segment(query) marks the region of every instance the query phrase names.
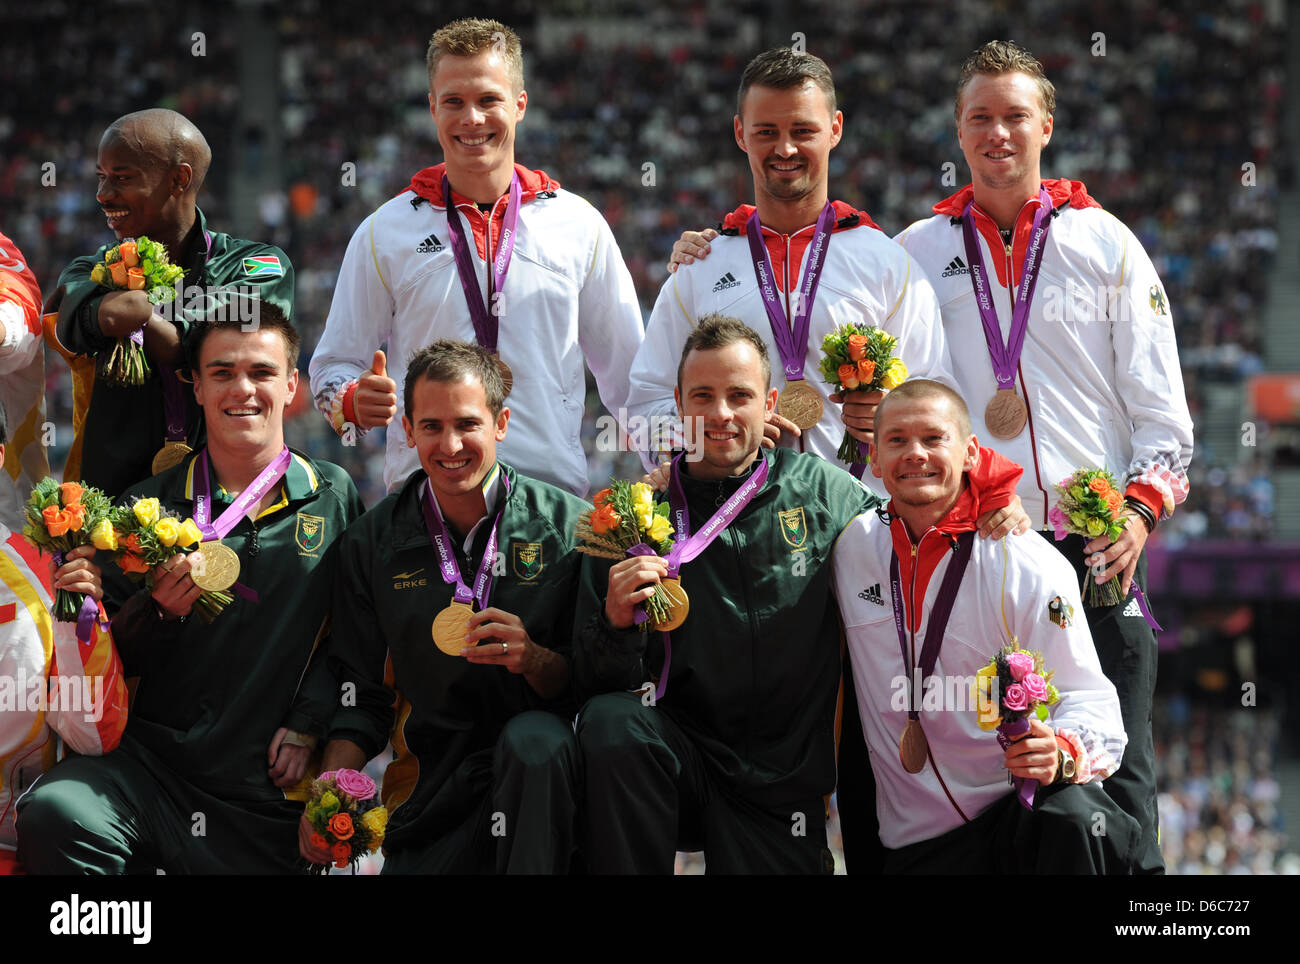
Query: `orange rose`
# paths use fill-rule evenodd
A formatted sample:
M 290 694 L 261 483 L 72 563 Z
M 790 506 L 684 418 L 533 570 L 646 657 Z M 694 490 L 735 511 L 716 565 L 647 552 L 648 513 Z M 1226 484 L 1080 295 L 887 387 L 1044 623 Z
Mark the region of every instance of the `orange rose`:
M 75 482 L 65 482 L 59 485 L 62 504 L 66 507 L 79 502 L 83 495 L 83 490 L 79 483 Z
M 335 861 L 334 866 L 338 869 L 343 869 L 347 867 L 351 858 L 351 849 L 347 843 L 337 843 L 332 846 L 330 851 Z
M 327 826 L 328 830 L 340 841 L 345 841 L 351 838 L 355 832 L 351 815 L 345 812 L 340 812 L 331 817 Z
M 612 496 L 611 489 L 607 487 L 599 491 L 594 497 L 593 502 L 596 507 L 599 507 L 608 504 Z
M 84 525 L 85 517 L 85 506 L 79 503 L 71 503 L 65 507 L 64 511 L 68 518 L 71 531 L 80 531 Z
M 69 529 L 71 521 L 66 510 L 53 506 L 49 506 L 42 510 L 42 517 L 49 535 L 53 537 L 65 535 Z
M 851 360 L 856 362 L 864 359 L 866 354 L 867 340 L 866 336 L 856 334 L 848 336 L 847 343 L 848 355 Z
M 839 366 L 837 372 L 841 386 L 848 390 L 855 390 L 859 385 L 857 374 L 857 366 L 853 364 L 845 364 Z
M 1105 478 L 1099 476 L 1092 479 L 1088 484 L 1089 487 L 1092 491 L 1104 496 L 1107 491 L 1111 488 L 1108 482 Z
M 139 263 L 137 244 L 135 241 L 127 241 L 119 244 L 119 252 L 122 263 L 129 268 L 137 266 Z
M 593 531 L 597 534 L 603 534 L 617 529 L 621 523 L 621 518 L 609 504 L 603 504 L 591 514 L 591 523 Z
M 876 366 L 874 361 L 867 359 L 863 359 L 857 362 L 858 372 L 858 379 L 864 386 L 870 384 L 875 374 Z
M 1124 503 L 1123 497 L 1117 491 L 1111 490 L 1106 493 L 1104 498 L 1109 509 L 1114 513 L 1119 512 Z
M 109 265 L 109 270 L 114 285 L 120 288 L 125 288 L 127 285 L 127 277 L 128 267 L 123 261 L 119 260 Z
M 145 562 L 141 556 L 133 553 L 126 553 L 119 556 L 117 561 L 120 568 L 126 573 L 145 573 L 149 571 L 149 565 Z
M 321 835 L 319 833 L 313 832 L 310 837 L 310 842 L 313 847 L 319 849 L 327 849 L 329 845 L 325 838 Z
M 127 269 L 127 284 L 128 290 L 143 290 L 146 286 L 146 279 L 142 268 L 138 267 L 133 267 Z

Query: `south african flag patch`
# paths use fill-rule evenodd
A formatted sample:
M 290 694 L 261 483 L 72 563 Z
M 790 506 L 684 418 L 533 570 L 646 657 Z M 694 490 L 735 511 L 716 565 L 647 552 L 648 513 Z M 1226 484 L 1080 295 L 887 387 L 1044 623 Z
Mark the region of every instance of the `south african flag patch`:
M 281 277 L 285 274 L 278 256 L 257 256 L 243 259 L 243 267 L 246 277 L 264 277 L 268 278 Z

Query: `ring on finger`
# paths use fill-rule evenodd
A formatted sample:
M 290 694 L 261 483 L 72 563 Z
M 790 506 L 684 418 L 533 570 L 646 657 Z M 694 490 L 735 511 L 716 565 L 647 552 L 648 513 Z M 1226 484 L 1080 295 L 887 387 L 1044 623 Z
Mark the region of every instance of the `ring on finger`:
M 508 654 L 509 650 L 509 644 L 506 642 L 502 642 L 503 654 Z

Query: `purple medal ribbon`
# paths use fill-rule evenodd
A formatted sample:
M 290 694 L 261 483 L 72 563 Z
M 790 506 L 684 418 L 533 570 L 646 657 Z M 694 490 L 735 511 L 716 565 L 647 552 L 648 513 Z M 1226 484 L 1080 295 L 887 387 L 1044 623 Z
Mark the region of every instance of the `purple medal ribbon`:
M 259 503 L 269 490 L 282 479 L 293 457 L 285 445 L 274 460 L 259 473 L 252 483 L 242 491 L 216 521 L 212 522 L 212 502 L 209 485 L 209 461 L 206 446 L 202 451 L 195 469 L 193 517 L 204 537 L 203 542 L 219 540 L 229 534 L 251 507 Z M 240 583 L 235 583 L 232 590 L 253 603 L 259 601 L 256 592 Z
M 679 455 L 673 459 L 670 472 L 670 516 L 676 535 L 675 545 L 666 557 L 669 578 L 677 578 L 682 566 L 698 557 L 738 516 L 764 486 L 770 469 L 769 463 L 759 455 L 760 465 L 749 478 L 695 534 L 690 533 L 689 511 L 680 478 L 680 463 L 683 456 Z M 662 699 L 666 688 L 671 662 L 671 635 L 666 631 L 661 633 L 665 654 L 664 662 L 656 692 L 656 700 Z M 628 555 L 656 554 L 649 546 L 639 544 L 627 550 Z M 638 624 L 643 623 L 648 616 L 641 611 L 635 619 Z
M 1163 632 L 1163 628 L 1155 619 L 1143 592 L 1137 584 L 1136 580 L 1132 583 L 1131 590 L 1132 594 L 1137 601 L 1139 609 L 1144 619 L 1152 629 L 1159 632 Z
M 85 595 L 78 613 L 75 633 L 76 637 L 81 644 L 90 644 L 92 629 L 101 611 L 99 604 L 89 595 Z M 55 552 L 53 556 L 53 565 L 55 569 L 61 568 L 65 561 L 63 552 Z M 98 619 L 101 632 L 107 631 L 109 627 L 108 621 L 104 619 Z
M 166 439 L 170 442 L 184 442 L 186 438 L 186 413 L 183 393 L 174 368 L 164 365 L 158 365 L 163 395 L 166 430 Z
M 778 295 L 772 264 L 762 237 L 762 229 L 757 210 L 750 217 L 745 228 L 760 292 L 782 363 L 787 383 L 802 380 L 806 359 L 811 310 L 814 302 L 836 218 L 833 205 L 828 201 L 820 214 L 808 251 L 799 296 L 794 307 L 793 321 L 788 320 Z
M 457 209 L 452 199 L 451 187 L 445 175 L 442 182 L 442 190 L 446 205 L 450 241 L 460 280 L 466 299 L 478 343 L 486 350 L 498 354 L 499 315 L 491 309 L 491 299 L 503 291 L 514 247 L 522 192 L 518 173 L 514 172 L 510 185 L 509 196 L 496 256 L 492 263 L 492 287 L 486 299 L 480 297 L 480 290 L 475 268 Z
M 1040 186 L 1039 207 L 1034 216 L 1032 229 L 1014 305 L 1007 343 L 1003 343 L 997 312 L 993 304 L 989 281 L 973 226 L 973 201 L 968 202 L 962 216 L 963 238 L 969 264 L 971 281 L 982 322 L 989 352 L 999 390 L 1014 390 L 1015 376 L 1023 346 L 1033 296 L 1042 260 L 1041 256 L 1050 225 L 1053 208 L 1048 191 Z
M 500 476 L 503 487 L 503 496 L 491 529 L 475 579 L 473 589 L 466 585 L 461 574 L 452 548 L 451 537 L 436 500 L 433 495 L 431 483 L 427 485 L 421 504 L 427 530 L 438 554 L 443 582 L 454 587 L 454 601 L 464 604 L 477 603 L 479 610 L 486 608 L 491 589 L 493 565 L 495 561 L 499 526 L 509 491 L 509 479 L 503 471 Z

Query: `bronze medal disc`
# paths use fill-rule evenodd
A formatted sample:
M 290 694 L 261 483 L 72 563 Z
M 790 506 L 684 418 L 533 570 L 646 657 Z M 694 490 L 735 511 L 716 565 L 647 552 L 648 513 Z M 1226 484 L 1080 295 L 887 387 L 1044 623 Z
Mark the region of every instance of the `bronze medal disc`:
M 241 567 L 239 556 L 231 549 L 218 541 L 200 543 L 199 549 L 202 557 L 202 565 L 191 571 L 191 577 L 195 585 L 207 592 L 222 592 L 230 588 L 238 579 Z
M 511 369 L 507 363 L 498 355 L 494 355 L 494 357 L 502 378 L 507 396 L 511 393 L 513 386 L 513 374 Z
M 666 620 L 654 623 L 654 628 L 659 631 L 669 632 L 678 628 L 683 624 L 689 613 L 689 599 L 678 578 L 669 577 L 662 580 L 656 592 L 663 594 L 669 605 L 669 613 Z
M 468 620 L 473 614 L 473 609 L 469 604 L 453 601 L 435 616 L 432 626 L 432 638 L 439 650 L 451 656 L 458 656 L 467 645 L 465 639 Z
M 1008 440 L 1016 438 L 1024 429 L 1027 418 L 1027 409 L 1023 400 L 1011 389 L 999 389 L 986 408 L 984 418 L 990 434 L 999 439 Z
M 167 441 L 164 445 L 155 455 L 152 461 L 152 474 L 156 475 L 182 462 L 193 450 L 183 441 Z
M 823 400 L 816 390 L 803 381 L 789 382 L 779 394 L 776 409 L 777 413 L 788 419 L 801 429 L 806 431 L 816 425 L 821 419 L 824 409 Z
M 909 718 L 901 738 L 899 746 L 899 754 L 901 763 L 906 771 L 913 774 L 921 772 L 925 766 L 928 753 L 928 741 L 918 720 Z

